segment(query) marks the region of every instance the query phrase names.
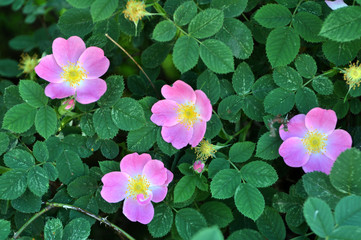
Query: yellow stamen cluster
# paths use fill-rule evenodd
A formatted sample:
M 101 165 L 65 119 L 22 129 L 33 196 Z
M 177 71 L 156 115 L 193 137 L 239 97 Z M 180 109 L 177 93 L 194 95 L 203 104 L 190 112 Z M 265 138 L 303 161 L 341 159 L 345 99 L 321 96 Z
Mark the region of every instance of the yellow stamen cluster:
M 359 87 L 361 82 L 361 67 L 359 63 L 359 61 L 356 61 L 358 62 L 349 65 L 349 68 L 346 68 L 344 72 L 343 70 L 344 75 L 344 79 L 349 86 L 354 89 L 357 87 L 355 86 Z
M 327 145 L 327 136 L 324 134 L 320 133 L 316 130 L 312 131 L 309 131 L 302 140 L 301 140 L 304 146 L 307 150 L 308 154 L 321 152 L 323 154 Z
M 37 56 L 35 53 L 31 58 L 28 54 L 22 54 L 21 57 L 19 64 L 19 68 L 24 71 L 22 72 L 28 74 L 34 71 L 34 68 L 38 65 L 38 61 Z
M 186 104 L 178 104 L 177 115 L 178 113 L 177 117 L 181 124 L 185 126 L 189 129 L 193 126 L 193 124 L 197 121 L 200 116 L 197 112 L 194 104 L 190 104 L 184 103 Z
M 126 5 L 126 9 L 123 11 L 124 15 L 124 17 L 135 23 L 137 26 L 138 21 L 142 19 L 143 17 L 147 15 L 147 11 L 145 10 L 146 6 L 144 2 L 143 1 L 129 0 Z
M 144 198 L 146 198 L 148 197 L 148 193 L 147 193 L 150 186 L 150 184 L 146 177 L 142 175 L 138 175 L 134 178 L 130 178 L 128 183 L 127 188 L 126 194 L 134 199 L 136 199 L 137 195 L 142 194 L 143 194 Z
M 69 82 L 69 83 L 71 87 L 75 87 L 79 85 L 81 81 L 87 78 L 87 73 L 83 67 L 78 63 L 80 62 L 74 63 L 70 63 L 69 61 L 69 64 L 65 66 L 62 67 L 63 71 L 61 74 L 61 78 L 65 81 Z
M 198 147 L 195 147 L 196 158 L 200 160 L 206 160 L 210 157 L 214 157 L 214 155 L 217 151 L 214 145 L 208 142 L 208 140 L 203 140 L 199 143 Z

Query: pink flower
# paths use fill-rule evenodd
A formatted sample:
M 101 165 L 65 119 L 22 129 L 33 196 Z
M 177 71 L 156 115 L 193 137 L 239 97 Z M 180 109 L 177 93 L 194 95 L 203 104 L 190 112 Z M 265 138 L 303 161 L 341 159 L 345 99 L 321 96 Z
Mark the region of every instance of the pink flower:
M 151 201 L 158 203 L 159 202 L 163 201 L 167 193 L 167 187 L 173 178 L 173 174 L 165 168 L 162 162 L 158 160 L 152 160 L 150 154 L 143 154 L 133 153 L 125 156 L 120 163 L 120 172 L 117 171 L 108 173 L 103 176 L 102 181 L 104 185 L 101 191 L 101 195 L 107 202 L 112 203 L 118 202 L 124 199 L 123 210 L 124 215 L 131 221 L 137 221 L 143 224 L 148 224 L 153 219 L 154 213 L 154 209 Z
M 198 173 L 202 173 L 204 169 L 205 165 L 201 160 L 198 160 L 194 162 L 193 166 L 193 170 Z
M 85 44 L 82 39 L 76 36 L 72 36 L 68 40 L 61 38 L 56 38 L 53 42 L 52 46 L 53 54 L 43 57 L 40 62 L 35 68 L 37 75 L 49 82 L 50 82 L 45 89 L 45 95 L 53 99 L 55 98 L 62 99 L 76 94 L 76 101 L 85 104 L 91 103 L 96 101 L 106 92 L 107 86 L 105 81 L 99 78 L 101 76 L 106 73 L 106 72 L 109 67 L 109 60 L 104 55 L 103 50 L 97 47 L 92 47 L 86 48 Z
M 351 148 L 352 142 L 350 134 L 344 130 L 338 129 L 335 130 L 337 119 L 335 112 L 332 110 L 327 110 L 319 108 L 314 108 L 305 115 L 300 114 L 293 117 L 288 124 L 288 131 L 285 131 L 282 124 L 279 130 L 280 136 L 284 142 L 281 145 L 279 149 L 279 154 L 283 157 L 286 164 L 292 167 L 302 167 L 305 172 L 320 171 L 329 174 L 334 163 L 339 154 L 345 150 Z
M 338 0 L 332 1 L 325 0 L 325 3 L 333 10 L 335 10 L 339 8 L 345 7 L 349 6 L 342 0 Z
M 165 100 L 161 100 L 154 104 L 151 110 L 153 114 L 151 117 L 151 121 L 160 126 L 162 126 L 161 135 L 165 141 L 172 144 L 175 148 L 180 149 L 189 144 L 193 147 L 197 146 L 199 142 L 203 139 L 206 129 L 206 123 L 210 120 L 212 113 L 212 107 L 210 101 L 204 92 L 200 90 L 195 91 L 187 84 L 181 80 L 177 80 L 172 87 L 167 85 L 163 86 L 161 90 L 162 94 L 165 98 Z

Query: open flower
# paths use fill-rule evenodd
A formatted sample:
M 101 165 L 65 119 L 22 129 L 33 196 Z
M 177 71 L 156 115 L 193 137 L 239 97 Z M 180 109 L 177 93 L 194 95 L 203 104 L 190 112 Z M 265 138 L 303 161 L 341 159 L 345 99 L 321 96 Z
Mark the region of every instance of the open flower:
M 125 156 L 120 163 L 120 172 L 116 171 L 105 174 L 102 179 L 104 185 L 101 191 L 101 195 L 108 203 L 115 203 L 124 200 L 123 209 L 123 213 L 129 220 L 134 222 L 137 221 L 143 224 L 148 224 L 153 219 L 154 213 L 154 209 L 151 201 L 157 203 L 163 201 L 167 193 L 167 187 L 173 178 L 173 174 L 165 168 L 162 162 L 158 160 L 152 160 L 150 154 L 143 154 L 133 153 Z
M 206 129 L 206 123 L 210 120 L 212 113 L 212 107 L 210 101 L 204 92 L 200 90 L 194 91 L 191 86 L 180 80 L 178 80 L 171 86 L 166 85 L 161 88 L 162 95 L 167 99 L 159 101 L 153 105 L 151 110 L 152 112 L 151 121 L 160 126 L 162 126 L 161 135 L 165 141 L 172 144 L 175 148 L 180 149 L 189 144 L 193 147 L 197 146 L 199 142 L 203 139 Z
M 85 44 L 82 39 L 76 36 L 73 36 L 68 39 L 58 38 L 55 39 L 52 45 L 53 54 L 43 57 L 35 69 L 38 76 L 50 82 L 45 89 L 45 95 L 53 99 L 56 98 L 60 99 L 75 95 L 75 100 L 83 104 L 88 104 L 97 101 L 105 92 L 107 88 L 106 82 L 98 77 L 103 76 L 109 67 L 109 62 L 108 58 L 104 56 L 103 50 L 97 47 L 92 47 L 86 48 Z
M 349 6 L 342 0 L 338 0 L 332 1 L 325 0 L 325 3 L 333 10 L 335 10 L 339 8 L 345 7 Z
M 329 174 L 334 163 L 340 153 L 347 149 L 351 148 L 352 142 L 350 134 L 344 130 L 338 129 L 335 130 L 337 119 L 335 112 L 332 110 L 327 110 L 320 108 L 314 108 L 305 115 L 303 114 L 298 114 L 291 119 L 288 124 L 288 131 L 285 131 L 282 124 L 279 130 L 280 136 L 284 142 L 281 145 L 279 149 L 279 154 L 283 157 L 286 164 L 292 167 L 302 167 L 305 172 L 320 171 Z

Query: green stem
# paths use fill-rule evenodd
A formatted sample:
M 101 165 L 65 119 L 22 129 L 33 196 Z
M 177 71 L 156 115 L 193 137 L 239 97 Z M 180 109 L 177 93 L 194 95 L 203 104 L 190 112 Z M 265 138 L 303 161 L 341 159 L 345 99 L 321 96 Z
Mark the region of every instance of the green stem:
M 236 133 L 229 138 L 231 139 L 229 139 L 224 143 L 221 145 L 226 145 L 230 142 L 237 136 L 243 132 L 245 132 L 243 138 L 243 142 L 245 139 L 245 137 L 252 123 L 252 122 L 251 120 L 248 124 Z
M 299 1 L 299 2 L 296 7 L 292 15 L 292 17 L 291 21 L 289 25 L 289 27 L 291 27 L 293 22 L 294 16 L 295 16 L 297 11 L 299 7 L 303 1 L 304 0 Z
M 238 171 L 240 171 L 238 168 L 232 161 L 228 160 L 231 165 Z
M 7 167 L 0 166 L 0 174 L 2 174 L 11 170 L 10 168 L 5 168 Z
M 103 223 L 109 227 L 110 227 L 122 238 L 124 237 L 130 240 L 136 240 L 123 230 L 114 224 L 110 222 L 105 218 L 103 218 L 83 209 L 72 205 L 59 203 L 53 203 L 45 202 L 46 206 L 44 209 L 37 213 L 31 218 L 14 234 L 13 239 L 14 239 L 18 238 L 20 234 L 24 231 L 27 226 L 29 225 L 36 219 L 43 214 L 51 209 L 56 208 L 61 208 L 74 210 L 82 213 L 97 220 L 102 223 Z

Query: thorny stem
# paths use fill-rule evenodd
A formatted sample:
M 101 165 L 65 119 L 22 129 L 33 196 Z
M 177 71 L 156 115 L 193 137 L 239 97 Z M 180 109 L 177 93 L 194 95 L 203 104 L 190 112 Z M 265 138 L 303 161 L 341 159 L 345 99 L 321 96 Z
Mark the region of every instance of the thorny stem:
M 103 223 L 109 227 L 110 227 L 117 233 L 119 237 L 124 238 L 131 240 L 136 240 L 123 230 L 114 224 L 110 222 L 105 218 L 103 218 L 83 209 L 72 205 L 60 203 L 53 203 L 47 202 L 45 203 L 46 207 L 44 209 L 37 213 L 32 217 L 14 234 L 13 239 L 17 239 L 20 235 L 25 229 L 28 226 L 36 219 L 41 216 L 41 215 L 54 208 L 61 208 L 74 210 L 82 213 L 97 220 L 101 223 Z

